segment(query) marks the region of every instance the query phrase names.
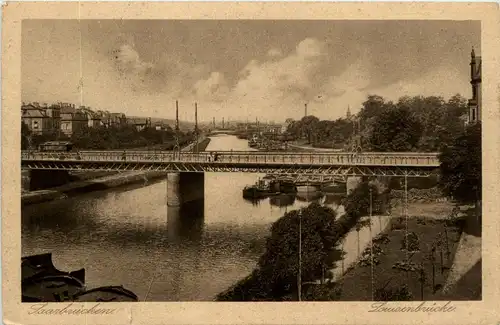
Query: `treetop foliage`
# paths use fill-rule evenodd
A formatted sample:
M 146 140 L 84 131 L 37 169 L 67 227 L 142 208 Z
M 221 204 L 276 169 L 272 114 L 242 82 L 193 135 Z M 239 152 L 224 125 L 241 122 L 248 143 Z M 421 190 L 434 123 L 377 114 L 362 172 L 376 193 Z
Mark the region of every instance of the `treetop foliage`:
M 163 130 L 157 130 L 153 128 L 146 128 L 140 131 L 133 125 L 126 124 L 121 126 L 99 127 L 85 127 L 78 129 L 69 137 L 60 132 L 54 131 L 40 135 L 32 134 L 26 125 L 22 123 L 21 131 L 22 133 L 22 149 L 27 149 L 31 143 L 32 148 L 36 148 L 40 144 L 47 141 L 56 140 L 68 140 L 72 142 L 77 149 L 94 149 L 98 150 L 117 149 L 127 149 L 154 146 L 159 146 L 166 150 L 172 149 L 174 145 L 174 131 L 170 128 Z M 192 139 L 192 133 L 180 133 L 180 146 Z
M 476 203 L 481 199 L 482 179 L 481 123 L 476 123 L 467 127 L 462 133 L 458 135 L 450 145 L 444 148 L 439 157 L 440 161 L 440 186 L 445 194 L 453 197 L 460 202 L 467 204 Z
M 403 96 L 396 102 L 388 101 L 379 95 L 369 95 L 362 105 L 358 114 L 350 119 L 341 118 L 334 121 L 320 120 L 313 116 L 307 116 L 290 124 L 287 131 L 296 138 L 305 138 L 312 146 L 349 149 L 352 143 L 358 138 L 364 151 L 414 151 L 435 152 L 452 141 L 456 134 L 462 131 L 464 127 L 463 115 L 467 113 L 467 100 L 458 94 L 447 100 L 434 96 Z

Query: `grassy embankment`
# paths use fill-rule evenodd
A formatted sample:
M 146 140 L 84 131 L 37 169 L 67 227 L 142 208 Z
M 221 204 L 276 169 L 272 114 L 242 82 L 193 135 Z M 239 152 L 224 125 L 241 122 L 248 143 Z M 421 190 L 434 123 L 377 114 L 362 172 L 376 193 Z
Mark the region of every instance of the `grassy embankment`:
M 441 193 L 435 188 L 429 189 L 413 189 L 408 192 L 408 225 L 402 216 L 402 191 L 393 190 L 391 203 L 393 216 L 388 225 L 374 240 L 374 262 L 373 278 L 369 261 L 369 245 L 364 251 L 360 260 L 347 270 L 342 278 L 335 283 L 317 284 L 313 286 L 315 292 L 321 292 L 321 296 L 310 294 L 305 290 L 303 300 L 370 301 L 372 293 L 372 278 L 374 283 L 374 289 L 384 289 L 385 293 L 407 287 L 411 295 L 403 298 L 392 296 L 390 300 L 400 299 L 409 300 L 474 300 L 481 299 L 481 260 L 462 267 L 462 273 L 453 271 L 460 262 L 456 259 L 467 259 L 468 253 L 464 252 L 464 234 L 475 232 L 475 236 L 480 236 L 480 227 L 468 225 L 470 221 L 476 220 L 471 207 L 461 207 L 461 212 L 453 216 L 454 202 L 443 200 Z M 258 288 L 258 273 L 253 273 L 219 295 L 217 300 L 245 300 L 245 296 Z M 356 221 L 344 216 L 335 221 L 343 225 L 338 234 L 339 238 L 345 236 L 349 231 L 353 231 Z M 407 251 L 404 240 L 406 232 L 416 234 L 417 242 Z M 449 282 L 454 273 L 458 273 L 458 278 L 451 286 L 450 290 L 443 292 L 443 286 Z M 387 294 L 384 299 L 382 290 L 379 290 L 374 299 L 387 300 Z M 477 251 L 477 247 L 471 248 Z
M 392 207 L 392 219 L 390 224 L 374 242 L 375 260 L 378 261 L 374 267 L 372 276 L 370 264 L 359 262 L 345 273 L 337 288 L 341 292 L 338 300 L 353 301 L 364 301 L 371 300 L 372 278 L 375 289 L 396 290 L 406 286 L 411 294 L 410 300 L 474 300 L 481 299 L 481 259 L 464 274 L 459 274 L 457 283 L 447 292 L 443 292 L 443 287 L 450 281 L 451 271 L 455 266 L 467 245 L 463 240 L 465 234 L 474 230 L 476 235 L 480 237 L 480 232 L 474 224 L 475 217 L 470 207 L 461 207 L 459 213 L 453 217 L 454 202 L 444 201 L 436 188 L 426 190 L 410 190 L 408 197 L 408 225 L 405 219 L 401 217 L 403 209 L 402 196 L 400 191 L 393 191 Z M 415 233 L 418 239 L 418 249 L 407 253 L 404 240 L 406 232 Z M 409 273 L 397 265 L 406 262 L 408 257 L 410 262 L 402 267 L 410 267 Z M 365 256 L 369 256 L 369 246 L 365 252 Z

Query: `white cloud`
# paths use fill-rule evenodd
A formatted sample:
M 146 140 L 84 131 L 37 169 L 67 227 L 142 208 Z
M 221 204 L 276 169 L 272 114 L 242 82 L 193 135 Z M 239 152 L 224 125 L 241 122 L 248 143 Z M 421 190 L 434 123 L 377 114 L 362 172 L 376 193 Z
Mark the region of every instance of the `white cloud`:
M 219 72 L 212 72 L 208 78 L 203 80 L 198 80 L 194 86 L 195 90 L 196 98 L 211 101 L 219 101 L 224 99 L 227 94 L 229 90 L 224 75 Z
M 272 48 L 268 51 L 267 55 L 271 57 L 277 57 L 282 56 L 282 54 L 281 50 L 280 50 L 276 48 Z
M 127 44 L 123 44 L 117 52 L 117 56 L 116 56 L 118 64 L 120 70 L 126 72 L 131 72 L 140 74 L 145 73 L 149 69 L 153 67 L 152 63 L 142 61 L 139 56 L 138 52 L 134 49 L 132 45 Z
M 453 69 L 443 66 L 415 79 L 402 80 L 390 85 L 369 89 L 370 84 L 378 82 L 375 65 L 370 59 L 370 55 L 357 51 L 352 54 L 360 57 L 348 58 L 354 63 L 348 64 L 344 58 L 345 67 L 337 66 L 335 49 L 327 49 L 325 42 L 311 38 L 306 38 L 297 44 L 293 51 L 285 54 L 277 48 L 271 48 L 263 60 L 250 60 L 233 78 L 229 78 L 220 71 L 202 63 L 194 64 L 168 53 L 148 59 L 142 57 L 131 41 L 121 40 L 113 55 L 111 65 L 109 56 L 95 52 L 84 53 L 84 104 L 92 107 L 134 115 L 166 117 L 173 118 L 175 114 L 175 99 L 180 101 L 180 118 L 193 121 L 194 117 L 192 108 L 194 101 L 198 102 L 200 120 L 211 120 L 213 116 L 219 119 L 223 116 L 230 119 L 260 118 L 282 121 L 289 117 L 299 118 L 303 115 L 304 103 L 309 102 L 308 112 L 324 119 L 333 119 L 344 116 L 348 105 L 355 114 L 368 94 L 378 94 L 392 100 L 405 95 L 428 95 L 445 94 L 450 96 L 470 87 L 460 67 Z M 76 87 L 81 76 L 79 63 L 72 58 L 80 54 L 79 43 L 70 48 L 47 49 L 53 66 L 65 59 L 64 72 L 39 66 L 34 60 L 41 56 L 35 50 L 24 65 L 27 71 L 39 71 L 39 73 L 31 73 L 23 80 L 23 99 L 44 102 L 63 100 L 78 103 L 81 97 Z M 24 92 L 29 93 L 29 98 L 24 98 Z

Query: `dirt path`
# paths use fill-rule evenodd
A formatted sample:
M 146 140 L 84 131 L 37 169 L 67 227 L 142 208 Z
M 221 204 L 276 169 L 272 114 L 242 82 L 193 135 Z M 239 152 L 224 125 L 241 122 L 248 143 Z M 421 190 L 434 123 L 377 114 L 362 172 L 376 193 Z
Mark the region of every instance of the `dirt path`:
M 371 238 L 370 237 L 370 230 L 368 226 L 365 226 L 359 232 L 359 256 L 358 253 L 358 233 L 354 227 L 344 238 L 343 246 L 340 246 L 345 252 L 343 263 L 339 261 L 334 269 L 330 271 L 334 274 L 333 281 L 337 281 L 346 272 L 348 268 L 356 263 L 364 249 L 370 245 Z M 372 238 L 383 232 L 390 222 L 391 216 L 374 216 L 372 219 Z M 369 217 L 362 217 L 360 221 L 367 220 Z
M 461 236 L 459 243 L 448 278 L 442 290 L 443 294 L 449 293 L 455 289 L 461 292 L 462 288 L 456 288 L 456 285 L 460 283 L 460 280 L 476 266 L 481 260 L 482 255 L 481 250 L 482 243 L 481 232 L 481 225 L 475 217 L 474 215 L 468 215 L 466 226 Z M 481 272 L 476 272 L 480 279 L 475 279 L 475 282 L 481 283 Z

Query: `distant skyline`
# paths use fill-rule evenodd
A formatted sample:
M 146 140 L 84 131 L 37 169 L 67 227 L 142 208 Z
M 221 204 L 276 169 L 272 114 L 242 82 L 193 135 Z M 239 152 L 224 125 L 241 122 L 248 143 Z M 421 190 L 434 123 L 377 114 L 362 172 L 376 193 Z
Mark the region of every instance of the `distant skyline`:
M 354 114 L 369 94 L 378 94 L 392 101 L 406 95 L 442 96 L 446 99 L 457 93 L 467 98 L 471 95 L 469 75 L 470 52 L 472 47 L 481 54 L 480 23 L 472 21 L 315 21 L 280 20 L 275 21 L 241 20 L 216 21 L 174 20 L 24 20 L 22 24 L 22 100 L 26 102 L 54 103 L 59 101 L 138 116 L 175 119 L 175 100 L 179 100 L 179 119 L 194 122 L 194 102 L 198 102 L 198 119 L 209 123 L 212 118 L 230 120 L 268 120 L 283 121 L 289 117 L 300 119 L 304 113 L 304 103 L 308 102 L 308 113 L 323 119 L 334 119 L 345 116 L 348 105 Z

